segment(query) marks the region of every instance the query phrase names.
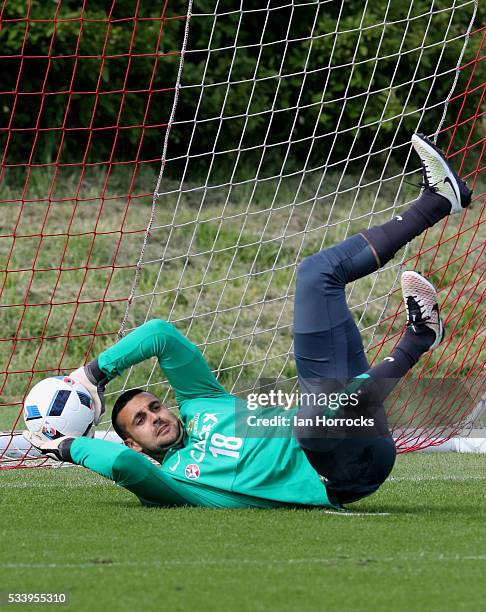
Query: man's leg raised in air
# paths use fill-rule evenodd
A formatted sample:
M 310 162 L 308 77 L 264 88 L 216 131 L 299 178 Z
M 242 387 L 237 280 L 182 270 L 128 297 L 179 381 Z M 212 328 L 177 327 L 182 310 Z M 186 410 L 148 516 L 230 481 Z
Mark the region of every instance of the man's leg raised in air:
M 421 160 L 423 172 L 423 182 L 424 190 L 420 198 L 408 209 L 394 219 L 382 225 L 369 228 L 362 233 L 372 247 L 381 266 L 391 259 L 399 249 L 427 229 L 450 214 L 459 213 L 470 205 L 472 193 L 466 185 L 454 172 L 440 150 L 423 135 L 415 134 L 412 138 L 412 143 Z M 399 343 L 390 356 L 368 372 L 373 378 L 400 379 L 413 367 L 424 352 L 435 349 L 443 338 L 443 328 L 434 328 L 434 321 L 440 326 L 435 288 L 417 272 L 405 272 L 402 276 L 402 287 L 407 313 L 407 328 Z M 427 316 L 431 326 L 419 324 L 419 320 L 427 324 Z M 437 312 L 431 310 L 434 305 Z M 417 294 L 421 296 L 417 302 Z
M 349 503 L 373 493 L 387 478 L 393 467 L 396 454 L 394 441 L 389 431 L 383 402 L 397 383 L 415 364 L 422 354 L 439 346 L 444 336 L 444 328 L 439 313 L 435 288 L 426 278 L 414 271 L 407 271 L 402 274 L 401 284 L 407 313 L 407 326 L 404 336 L 389 357 L 356 379 L 349 380 L 347 385 L 342 385 L 338 391 L 349 397 L 354 393 L 358 403 L 317 410 L 311 405 L 299 411 L 299 416 L 313 419 L 317 416 L 330 418 L 339 425 L 323 428 L 317 421 L 295 432 L 312 466 L 328 480 L 326 487 L 331 500 L 341 503 Z M 347 425 L 359 421 L 361 416 L 366 420 L 361 423 Z
M 302 379 L 321 378 L 344 378 L 358 375 L 366 371 L 368 367 L 359 333 L 346 303 L 344 288 L 346 284 L 374 272 L 389 261 L 403 246 L 447 216 L 461 211 L 471 203 L 471 192 L 459 177 L 454 173 L 438 148 L 424 136 L 416 134 L 412 138 L 412 143 L 421 160 L 423 171 L 423 191 L 420 197 L 411 207 L 389 222 L 369 228 L 337 245 L 306 258 L 298 267 L 294 313 L 294 349 L 299 375 Z
M 420 135 L 413 135 L 412 143 L 422 162 L 424 191 L 419 199 L 407 210 L 393 220 L 349 238 L 342 243 L 305 259 L 298 268 L 294 316 L 294 351 L 302 393 L 330 392 L 347 379 L 366 373 L 371 380 L 378 379 L 398 380 L 416 363 L 422 354 L 438 345 L 443 337 L 437 310 L 429 312 L 436 303 L 434 287 L 416 273 L 406 273 L 402 282 L 409 323 L 407 330 L 392 354 L 383 362 L 369 370 L 360 335 L 347 306 L 345 296 L 345 285 L 376 270 L 392 258 L 405 244 L 442 219 L 467 207 L 471 200 L 471 192 L 452 170 L 440 151 L 427 139 Z M 317 471 L 328 477 L 333 465 L 347 463 L 354 470 L 359 468 L 369 475 L 360 480 L 376 481 L 361 488 L 365 495 L 377 488 L 392 469 L 395 457 L 395 447 L 387 426 L 384 410 L 380 405 L 375 429 L 368 432 L 368 439 L 359 441 L 334 438 L 316 438 L 315 433 L 300 427 L 295 433 L 299 442 Z M 310 402 L 298 412 L 304 417 L 316 412 L 316 408 Z M 438 329 L 430 329 L 425 318 L 436 314 Z M 362 495 L 340 496 L 347 501 L 364 496 Z M 420 289 L 420 297 L 414 296 L 413 289 Z M 337 480 L 350 480 L 338 474 Z M 345 457 L 338 460 L 337 454 Z

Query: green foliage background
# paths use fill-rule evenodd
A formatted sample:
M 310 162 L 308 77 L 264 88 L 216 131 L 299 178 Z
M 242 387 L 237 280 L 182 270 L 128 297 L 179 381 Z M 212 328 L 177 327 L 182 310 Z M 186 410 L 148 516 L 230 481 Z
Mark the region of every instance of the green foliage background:
M 226 0 L 214 22 L 214 0 L 195 1 L 177 120 L 190 122 L 197 108 L 200 124 L 190 152 L 196 154 L 210 151 L 257 146 L 271 121 L 271 134 L 265 143 L 270 147 L 265 153 L 270 164 L 280 156 L 279 147 L 270 146 L 291 139 L 304 142 L 292 148 L 292 160 L 308 149 L 307 139 L 313 134 L 324 136 L 323 145 L 333 143 L 333 130 L 340 125 L 340 139 L 331 146 L 337 159 L 352 148 L 355 153 L 385 147 L 397 130 L 397 118 L 405 114 L 398 127 L 408 134 L 415 128 L 422 105 L 442 102 L 450 91 L 453 74 L 432 78 L 456 65 L 474 6 L 470 1 L 451 12 L 452 0 L 417 0 L 412 3 L 383 0 L 368 3 L 363 16 L 364 0 L 322 3 L 315 25 L 312 47 L 308 38 L 316 14 L 315 4 L 290 7 L 280 0 L 271 2 L 262 39 L 262 20 L 266 17 L 259 2 L 244 2 L 242 17 L 237 0 Z M 14 164 L 28 159 L 33 163 L 71 163 L 134 159 L 141 139 L 140 159 L 160 158 L 162 133 L 170 112 L 182 38 L 186 3 L 169 1 L 159 43 L 159 28 L 164 3 L 126 1 L 111 4 L 100 0 L 90 0 L 83 11 L 80 0 L 57 2 L 8 0 L 3 11 L 0 38 L 3 100 L 0 108 L 1 148 L 6 147 L 6 163 Z M 170 154 L 175 157 L 187 151 L 187 132 L 182 128 L 171 133 Z M 425 114 L 421 128 L 427 133 L 437 128 L 437 112 Z M 62 129 L 36 132 L 35 128 L 60 128 L 65 120 L 65 127 L 105 127 L 102 131 L 81 130 L 64 133 Z M 202 103 L 199 98 L 209 43 L 211 48 Z M 478 8 L 477 24 L 485 23 L 486 5 Z M 485 78 L 485 62 L 478 66 L 477 83 Z M 296 104 L 301 107 L 296 125 L 293 121 Z M 31 130 L 9 133 L 6 127 Z M 116 126 L 143 126 L 119 130 L 116 135 Z M 220 171 L 234 160 L 221 161 Z M 175 165 L 167 170 L 176 174 L 181 170 Z M 219 116 L 234 118 L 221 124 Z M 447 37 L 448 43 L 435 45 Z

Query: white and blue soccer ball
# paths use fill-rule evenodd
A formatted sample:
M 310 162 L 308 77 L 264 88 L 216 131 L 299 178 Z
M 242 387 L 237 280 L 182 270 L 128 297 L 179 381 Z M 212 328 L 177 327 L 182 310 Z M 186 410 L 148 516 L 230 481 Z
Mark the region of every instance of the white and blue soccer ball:
M 45 379 L 35 385 L 29 392 L 24 401 L 24 418 L 26 426 L 31 432 L 39 434 L 49 440 L 55 439 L 62 436 L 71 436 L 78 437 L 84 435 L 93 422 L 94 418 L 94 411 L 91 397 L 84 387 L 69 377 L 63 376 L 53 376 Z

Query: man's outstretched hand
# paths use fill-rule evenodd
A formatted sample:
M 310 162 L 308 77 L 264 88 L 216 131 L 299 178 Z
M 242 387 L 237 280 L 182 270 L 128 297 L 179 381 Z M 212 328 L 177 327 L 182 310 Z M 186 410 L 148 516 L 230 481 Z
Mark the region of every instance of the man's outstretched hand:
M 104 392 L 107 381 L 106 377 L 98 367 L 96 360 L 69 373 L 69 377 L 76 381 L 86 389 L 92 398 L 95 415 L 93 424 L 98 425 L 105 411 L 104 398 Z
M 72 462 L 70 451 L 71 444 L 76 438 L 68 436 L 64 436 L 53 440 L 47 440 L 43 437 L 35 433 L 28 431 L 23 431 L 22 435 L 31 445 L 37 449 L 44 455 L 54 460 Z

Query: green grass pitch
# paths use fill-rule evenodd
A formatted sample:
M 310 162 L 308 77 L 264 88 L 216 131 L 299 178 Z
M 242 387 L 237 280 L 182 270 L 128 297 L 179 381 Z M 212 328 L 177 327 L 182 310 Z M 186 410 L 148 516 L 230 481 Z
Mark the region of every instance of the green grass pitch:
M 484 457 L 430 454 L 400 456 L 392 477 L 374 496 L 352 506 L 355 513 L 374 513 L 378 515 L 329 515 L 320 510 L 231 511 L 202 509 L 143 509 L 132 495 L 81 468 L 0 470 L 0 592 L 69 592 L 69 610 L 96 612 L 145 610 L 233 612 L 266 610 L 293 611 L 361 610 L 414 611 L 483 610 L 486 596 L 486 474 Z M 245 337 L 251 338 L 252 359 L 241 380 L 282 374 L 283 379 L 295 376 L 294 362 L 287 357 L 291 339 L 291 307 L 282 312 L 279 297 L 290 282 L 293 262 L 341 239 L 369 224 L 387 221 L 396 193 L 394 181 L 380 183 L 376 196 L 372 189 L 354 202 L 354 191 L 329 174 L 323 199 L 314 210 L 312 183 L 301 194 L 305 204 L 270 215 L 262 243 L 262 215 L 241 215 L 248 200 L 247 185 L 232 186 L 231 215 L 220 224 L 224 188 L 213 191 L 196 224 L 199 191 L 187 192 L 167 255 L 175 258 L 191 241 L 199 254 L 185 272 L 184 283 L 191 287 L 179 293 L 180 261 L 175 259 L 164 264 L 163 286 L 154 291 L 160 268 L 159 256 L 173 215 L 177 194 L 164 199 L 155 222 L 162 228 L 152 241 L 139 290 L 144 297 L 133 302 L 132 324 L 141 323 L 153 298 L 152 316 L 191 317 L 196 302 L 203 311 L 217 309 L 222 293 L 222 279 L 230 272 L 236 279 L 225 287 L 225 304 L 238 304 L 243 291 L 253 308 L 223 310 L 216 321 L 222 337 L 229 336 L 235 324 L 242 339 L 232 343 L 216 342 L 206 346 L 205 356 L 213 368 L 220 366 L 219 380 L 230 389 L 246 358 Z M 116 331 L 125 311 L 125 299 L 133 281 L 133 269 L 122 266 L 138 261 L 141 235 L 133 232 L 149 214 L 151 198 L 139 201 L 126 218 L 118 265 L 105 297 L 106 275 L 95 267 L 111 264 L 124 203 L 115 201 L 104 207 L 93 246 L 93 210 L 98 204 L 102 175 L 83 184 L 82 196 L 92 198 L 90 206 L 78 207 L 67 246 L 62 281 L 56 289 L 56 301 L 70 303 L 81 285 L 85 270 L 77 268 L 80 256 L 93 248 L 89 274 L 75 324 L 76 333 L 89 332 L 64 346 L 73 308 L 56 306 L 48 315 L 35 307 L 27 308 L 20 333 L 25 337 L 50 336 L 36 362 L 38 380 L 57 363 L 66 373 L 84 361 L 101 299 L 109 298 L 96 332 L 102 334 Z M 457 216 L 428 232 L 429 243 L 443 246 L 425 251 L 420 261 L 423 271 L 435 260 L 433 281 L 447 287 L 459 269 L 472 269 L 481 242 L 480 233 L 466 230 Z M 367 346 L 383 307 L 383 300 L 368 300 L 374 286 L 376 295 L 388 296 L 391 313 L 401 300 L 398 290 L 389 295 L 398 271 L 391 269 L 359 282 L 351 297 L 352 305 L 365 304 L 355 310 Z M 54 238 L 43 241 L 36 264 L 39 269 L 59 265 L 73 200 L 57 203 L 43 230 Z M 9 276 L 4 291 L 5 304 L 22 304 L 38 240 L 16 240 L 9 265 L 12 270 L 25 270 Z M 11 431 L 30 378 L 28 372 L 7 377 L 0 414 L 0 430 Z M 453 304 L 458 317 L 452 324 L 476 334 L 481 323 L 474 301 L 456 294 L 443 311 L 446 318 Z M 47 171 L 29 184 L 29 192 L 20 197 L 23 181 L 3 186 L 5 200 L 34 200 L 48 192 L 52 180 Z M 37 272 L 28 299 L 40 302 L 56 282 L 57 271 Z M 166 389 L 159 379 L 151 380 L 152 362 L 132 373 L 129 386 L 152 385 L 151 389 L 162 397 Z M 41 226 L 46 211 L 27 202 L 18 232 Z M 31 366 L 34 352 L 30 343 L 19 343 L 9 369 L 23 371 Z M 275 185 L 260 181 L 251 212 L 263 212 L 273 198 Z M 456 363 L 462 363 L 471 350 L 460 333 L 450 346 Z M 208 322 L 202 317 L 191 319 L 190 339 L 203 344 Z M 293 202 L 299 181 L 287 180 L 278 187 L 279 202 Z M 4 227 L 15 227 L 21 203 L 2 208 Z M 19 318 L 18 308 L 4 308 L 3 328 L 15 331 Z M 57 181 L 58 193 L 66 199 L 78 183 L 67 176 Z M 96 337 L 92 357 L 114 341 L 113 335 Z M 268 295 L 262 289 L 269 279 L 262 273 L 279 260 Z M 481 208 L 475 205 L 467 214 L 468 227 L 480 222 Z M 403 189 L 399 206 L 419 193 L 416 187 Z M 279 240 L 287 220 L 292 234 L 281 251 Z M 112 172 L 107 197 L 121 192 Z M 114 382 L 107 399 L 107 417 L 118 390 Z M 330 205 L 337 185 L 344 189 L 335 208 Z M 0 243 L 0 259 L 10 254 L 9 240 Z M 265 334 L 251 335 L 257 315 Z M 253 261 L 257 272 L 247 287 L 248 270 Z M 270 342 L 273 356 L 263 373 L 260 365 L 267 360 Z M 471 288 L 478 281 L 479 269 L 467 279 Z M 151 175 L 142 191 L 151 192 L 155 178 Z M 10 350 L 4 350 L 0 357 L 5 370 Z M 308 226 L 304 247 L 300 251 L 301 231 Z M 329 218 L 332 223 L 325 239 L 322 228 Z M 277 319 L 283 327 L 276 336 L 272 330 Z M 259 301 L 265 293 L 267 302 L 260 314 Z M 438 371 L 439 375 L 450 365 L 444 359 Z M 198 302 L 203 277 L 207 284 Z M 42 606 L 42 610 L 65 608 Z M 211 256 L 208 275 L 204 270 Z M 477 194 L 485 189 L 477 183 Z
M 393 474 L 376 495 L 351 506 L 355 515 L 329 514 L 319 510 L 279 510 L 145 509 L 131 494 L 82 468 L 13 470 L 1 472 L 0 524 L 1 530 L 0 591 L 69 592 L 70 605 L 41 609 L 104 610 L 283 610 L 431 610 L 484 610 L 486 565 L 486 478 L 485 457 L 415 453 L 399 457 Z M 20 610 L 22 606 L 9 606 L 4 609 Z

